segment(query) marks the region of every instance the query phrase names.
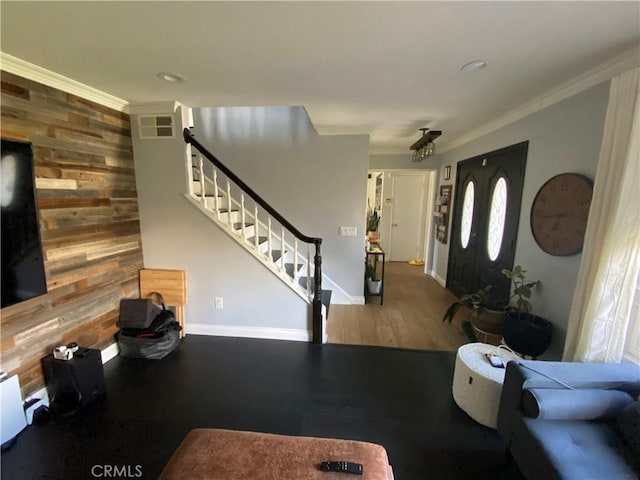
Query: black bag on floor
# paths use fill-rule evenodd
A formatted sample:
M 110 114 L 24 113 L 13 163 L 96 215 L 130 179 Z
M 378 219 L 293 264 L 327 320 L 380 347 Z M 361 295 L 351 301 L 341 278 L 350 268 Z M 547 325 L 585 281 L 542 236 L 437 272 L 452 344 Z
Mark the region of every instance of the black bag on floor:
M 180 340 L 179 326 L 174 330 L 167 331 L 157 337 L 153 338 L 129 336 L 123 335 L 121 331 L 118 335 L 118 344 L 121 356 L 129 358 L 162 359 L 178 347 Z
M 117 335 L 117 340 L 121 355 L 125 357 L 132 358 L 161 359 L 173 351 L 179 345 L 181 326 L 176 322 L 174 313 L 166 308 L 161 295 L 155 292 L 149 295 L 157 299 L 162 308 L 151 322 L 147 322 L 146 328 L 122 328 Z
M 151 299 L 122 299 L 120 302 L 120 312 L 117 324 L 121 329 L 128 328 L 143 329 L 149 327 L 156 317 L 162 311 L 160 307 L 154 304 Z

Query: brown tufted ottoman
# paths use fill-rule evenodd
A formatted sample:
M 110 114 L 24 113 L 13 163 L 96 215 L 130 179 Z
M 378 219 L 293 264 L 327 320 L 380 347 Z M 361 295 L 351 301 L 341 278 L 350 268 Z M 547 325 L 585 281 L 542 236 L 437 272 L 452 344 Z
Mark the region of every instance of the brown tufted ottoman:
M 393 480 L 392 470 L 385 450 L 382 446 L 370 443 L 357 441 L 276 435 L 262 433 L 211 429 L 194 429 L 188 434 L 174 453 L 160 476 L 160 480 L 307 480 L 313 479 L 372 480 Z M 318 467 L 321 462 L 330 460 L 345 460 L 363 464 L 363 476 L 349 474 L 321 471 Z

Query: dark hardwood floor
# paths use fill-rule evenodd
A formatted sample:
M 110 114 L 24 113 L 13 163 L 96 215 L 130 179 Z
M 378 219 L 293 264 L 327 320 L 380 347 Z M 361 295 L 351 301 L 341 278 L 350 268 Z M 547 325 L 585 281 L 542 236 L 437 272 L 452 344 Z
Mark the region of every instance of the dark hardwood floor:
M 397 480 L 424 479 L 522 479 L 516 467 L 505 460 L 503 446 L 496 432 L 478 424 L 457 407 L 452 398 L 451 389 L 455 353 L 360 346 L 336 345 L 316 346 L 305 343 L 189 335 L 184 339 L 179 349 L 161 361 L 135 360 L 117 357 L 105 365 L 107 396 L 75 416 L 29 427 L 19 435 L 17 443 L 2 455 L 2 479 L 93 479 L 91 470 L 94 465 L 131 466 L 130 473 L 142 472 L 143 476 L 130 478 L 156 479 L 170 455 L 191 428 L 221 428 L 267 432 L 282 434 L 353 439 L 378 443 L 386 448 Z

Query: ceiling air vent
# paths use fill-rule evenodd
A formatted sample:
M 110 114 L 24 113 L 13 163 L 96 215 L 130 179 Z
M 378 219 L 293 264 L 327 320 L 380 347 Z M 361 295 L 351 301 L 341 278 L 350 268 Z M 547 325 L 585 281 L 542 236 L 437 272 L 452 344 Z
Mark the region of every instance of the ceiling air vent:
M 174 130 L 173 115 L 167 114 L 165 115 L 138 115 L 139 131 L 139 135 L 141 139 L 164 138 L 175 138 Z

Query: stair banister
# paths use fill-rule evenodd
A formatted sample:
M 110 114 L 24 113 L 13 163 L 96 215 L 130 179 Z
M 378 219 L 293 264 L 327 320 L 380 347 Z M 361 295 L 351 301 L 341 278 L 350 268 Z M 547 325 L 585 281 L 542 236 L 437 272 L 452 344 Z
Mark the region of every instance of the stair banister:
M 322 239 L 318 237 L 311 237 L 302 233 L 269 204 L 194 138 L 189 128 L 184 128 L 183 135 L 185 142 L 193 147 L 226 175 L 227 181 L 231 180 L 245 193 L 249 196 L 269 214 L 268 221 L 270 225 L 272 217 L 278 221 L 280 225 L 288 230 L 298 239 L 309 244 L 313 243 L 315 247 L 314 264 L 314 293 L 312 303 L 313 343 L 322 344 L 322 274 L 321 267 L 322 263 L 321 250 Z M 281 236 L 281 249 L 284 255 L 284 234 Z M 229 221 L 231 218 L 231 204 L 228 200 Z M 227 183 L 227 198 L 230 199 L 230 187 Z M 254 219 L 256 224 L 255 235 L 258 236 L 257 219 Z M 295 272 L 298 259 L 293 258 Z M 201 186 L 201 195 L 205 197 L 205 190 Z M 215 201 L 217 204 L 217 192 L 215 192 Z M 215 187 L 217 191 L 217 181 Z

